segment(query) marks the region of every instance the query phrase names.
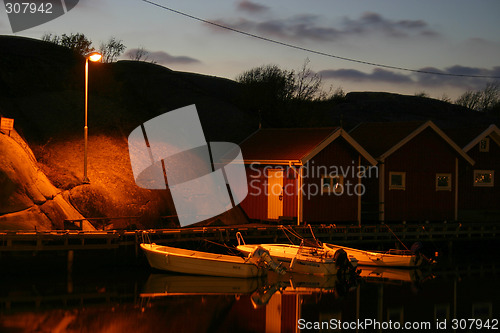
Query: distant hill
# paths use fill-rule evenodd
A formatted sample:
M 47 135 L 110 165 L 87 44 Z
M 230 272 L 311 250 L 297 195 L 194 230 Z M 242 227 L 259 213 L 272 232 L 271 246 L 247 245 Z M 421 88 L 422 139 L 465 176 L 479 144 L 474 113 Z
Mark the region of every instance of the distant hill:
M 403 95 L 380 92 L 351 92 L 346 95 L 344 102 L 336 105 L 333 110 L 337 115 L 342 114 L 348 120 L 350 125 L 355 125 L 360 122 L 375 121 L 421 121 L 431 120 L 442 128 L 459 127 L 469 126 L 471 123 L 487 125 L 493 122 L 498 122 L 498 117 L 496 117 L 471 110 L 461 106 L 438 100 L 424 97 Z
M 84 58 L 63 47 L 39 40 L 0 35 L 0 114 L 15 119 L 15 128 L 29 143 L 42 169 L 56 186 L 70 191 L 70 198 L 75 207 L 86 217 L 137 215 L 145 216 L 144 225 L 148 226 L 160 216 L 176 215 L 170 197 L 164 193 L 137 189 L 133 180 L 128 156 L 127 137 L 132 130 L 147 120 L 171 110 L 195 103 L 208 141 L 221 141 L 240 142 L 257 129 L 260 121 L 263 127 L 297 127 L 344 126 L 347 130 L 364 121 L 432 120 L 442 127 L 463 127 L 469 124 L 482 125 L 499 122 L 496 118 L 434 99 L 377 92 L 352 92 L 341 99 L 288 105 L 287 110 L 275 110 L 273 117 L 267 118 L 245 105 L 240 84 L 231 80 L 212 76 L 176 71 L 152 63 L 133 61 L 120 61 L 109 64 L 90 64 L 89 79 L 89 174 L 91 185 L 81 186 L 82 171 L 84 109 Z

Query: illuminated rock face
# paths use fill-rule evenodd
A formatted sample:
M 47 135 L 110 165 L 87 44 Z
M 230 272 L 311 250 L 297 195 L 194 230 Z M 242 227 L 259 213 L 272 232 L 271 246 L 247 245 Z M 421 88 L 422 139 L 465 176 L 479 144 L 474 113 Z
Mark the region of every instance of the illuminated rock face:
M 36 161 L 31 151 L 21 138 L 14 133 L 11 133 L 12 138 L 6 135 L 0 135 L 0 156 L 2 156 L 0 163 L 0 214 L 12 213 L 27 209 L 35 204 L 43 204 L 47 199 L 55 196 L 58 192 L 56 188 L 52 186 L 45 176 L 36 166 Z
M 10 136 L 0 133 L 0 230 L 46 230 L 62 228 L 64 219 L 79 219 L 84 218 L 72 205 L 65 200 L 58 189 L 52 185 L 43 172 L 38 168 L 36 160 L 31 150 L 26 143 L 16 132 L 12 132 Z

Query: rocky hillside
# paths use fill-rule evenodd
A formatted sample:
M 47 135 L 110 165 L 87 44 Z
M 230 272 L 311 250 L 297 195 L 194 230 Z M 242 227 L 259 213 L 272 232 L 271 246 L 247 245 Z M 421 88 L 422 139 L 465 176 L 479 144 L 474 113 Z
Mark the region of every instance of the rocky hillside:
M 69 191 L 62 191 L 53 186 L 44 173 L 39 169 L 38 164 L 31 150 L 17 132 L 13 131 L 9 135 L 0 132 L 0 190 L 0 229 L 5 230 L 42 230 L 62 229 L 64 219 L 81 219 L 84 217 L 72 206 Z M 93 230 L 93 226 L 84 220 L 83 230 Z

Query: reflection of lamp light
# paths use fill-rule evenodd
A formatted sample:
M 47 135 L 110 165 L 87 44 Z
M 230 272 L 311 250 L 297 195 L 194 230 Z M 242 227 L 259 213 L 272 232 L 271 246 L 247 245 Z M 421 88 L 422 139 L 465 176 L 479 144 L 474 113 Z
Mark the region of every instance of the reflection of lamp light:
M 88 113 L 88 61 L 97 62 L 102 58 L 102 55 L 96 52 L 93 52 L 86 56 L 85 73 L 85 115 L 84 138 L 84 172 L 83 183 L 87 184 L 90 183 L 87 174 L 87 157 L 88 135 L 87 117 Z

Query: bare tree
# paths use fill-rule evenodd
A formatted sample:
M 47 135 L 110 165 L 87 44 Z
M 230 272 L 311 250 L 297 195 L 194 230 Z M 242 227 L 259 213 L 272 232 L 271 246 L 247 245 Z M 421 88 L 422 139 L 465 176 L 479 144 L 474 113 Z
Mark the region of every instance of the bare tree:
M 122 42 L 123 41 L 119 40 L 115 37 L 111 37 L 106 43 L 102 42 L 99 47 L 99 51 L 102 55 L 103 62 L 108 63 L 114 62 L 124 51 L 126 47 L 125 46 Z
M 331 100 L 340 101 L 344 99 L 346 95 L 346 94 L 341 86 L 337 87 L 334 91 L 333 88 L 333 86 L 330 87 L 330 92 L 327 94 L 325 94 L 325 98 L 323 99 Z
M 128 57 L 129 55 L 129 59 L 136 61 L 148 61 L 150 52 L 145 49 L 145 48 L 141 46 L 139 48 L 127 51 Z
M 491 109 L 500 103 L 500 87 L 499 82 L 489 82 L 483 90 L 475 91 L 468 90 L 463 94 L 456 100 L 455 104 L 463 106 L 473 110 L 480 111 L 487 111 Z
M 320 99 L 324 97 L 321 88 L 322 84 L 322 80 L 321 76 L 317 73 L 313 72 L 309 66 L 310 60 L 307 58 L 304 62 L 300 70 L 295 76 L 294 98 L 300 100 L 309 100 Z
M 487 83 L 486 87 L 482 91 L 480 102 L 480 106 L 484 112 L 485 111 L 491 109 L 492 107 L 500 102 L 500 85 L 498 81 L 494 82 Z
M 455 102 L 455 104 L 474 110 L 477 110 L 479 105 L 480 96 L 480 92 L 479 91 L 475 91 L 469 90 L 462 94 Z
M 445 93 L 443 93 L 440 99 L 442 101 L 448 103 L 452 103 L 452 101 L 450 97 Z
M 428 93 L 424 91 L 419 91 L 421 92 L 416 92 L 414 95 L 414 96 L 424 98 L 429 98 L 429 94 Z

